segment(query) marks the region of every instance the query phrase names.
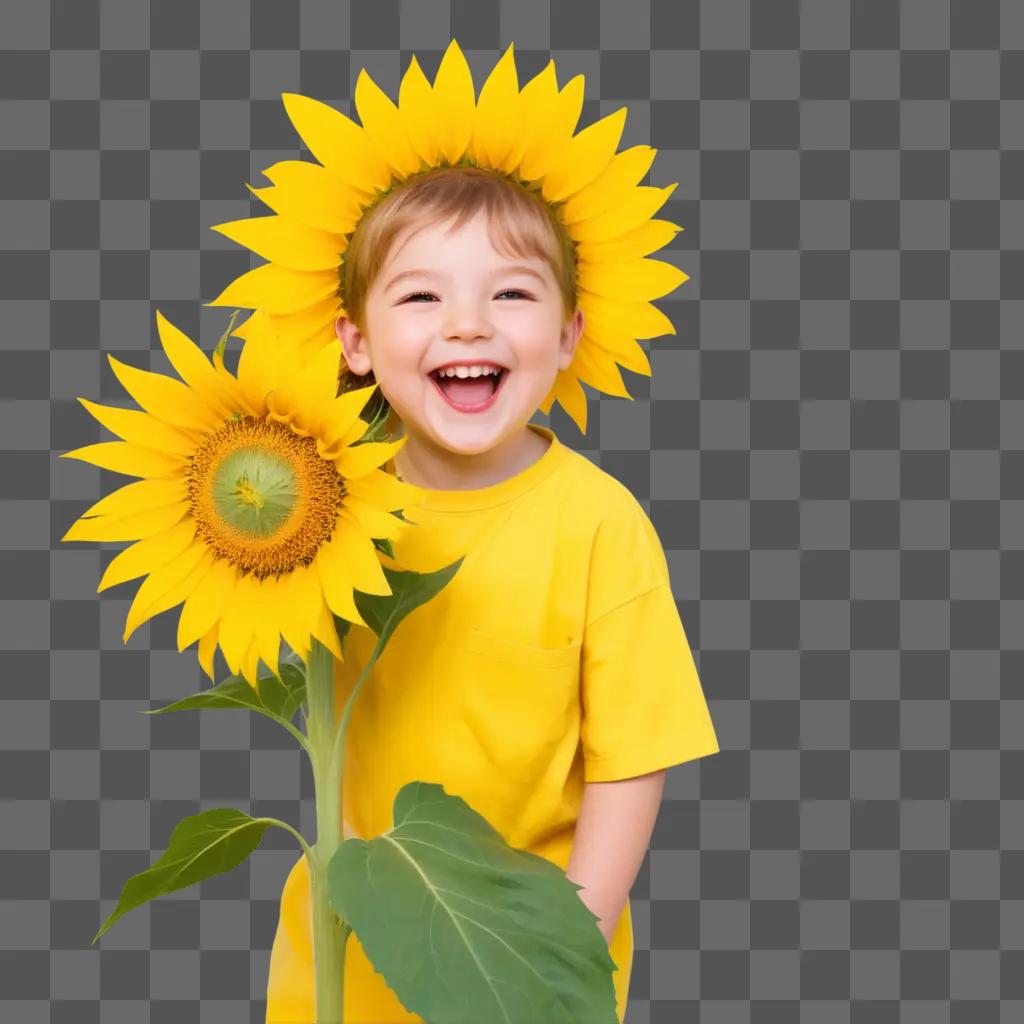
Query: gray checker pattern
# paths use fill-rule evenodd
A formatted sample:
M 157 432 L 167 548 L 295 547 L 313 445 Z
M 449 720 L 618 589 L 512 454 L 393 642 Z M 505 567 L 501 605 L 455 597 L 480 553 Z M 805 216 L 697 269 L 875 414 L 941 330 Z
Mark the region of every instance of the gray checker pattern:
M 282 880 L 298 853 L 292 836 L 275 829 L 242 869 L 133 911 L 90 947 L 127 877 L 153 862 L 180 817 L 223 804 L 286 819 L 313 835 L 312 778 L 289 736 L 260 717 L 226 713 L 139 716 L 204 685 L 193 652 L 177 655 L 171 611 L 120 643 L 134 582 L 97 596 L 95 586 L 118 545 L 59 544 L 70 521 L 125 479 L 55 455 L 108 436 L 74 399 L 125 403 L 105 355 L 166 372 L 153 321 L 156 307 L 210 350 L 228 312 L 201 306 L 255 259 L 207 227 L 265 209 L 244 190 L 272 162 L 301 155 L 278 96 L 300 90 L 352 112 L 351 89 L 363 64 L 392 96 L 413 51 L 431 78 L 452 35 L 468 54 L 477 84 L 512 40 L 523 81 L 555 56 L 561 82 L 586 74 L 583 125 L 628 104 L 623 146 L 649 142 L 660 150 L 648 184 L 681 183 L 662 215 L 686 227 L 664 254 L 692 277 L 663 307 L 679 334 L 649 342 L 654 380 L 622 371 L 635 401 L 592 396 L 587 438 L 557 408 L 549 421 L 561 438 L 628 484 L 652 515 L 668 554 L 674 586 L 723 748 L 717 757 L 672 768 L 652 844 L 632 893 L 637 943 L 627 1024 L 1008 1024 L 1024 1020 L 1024 660 L 1024 530 L 1024 3 L 998 0 L 504 0 L 5 0 L 0 6 L 0 517 L 5 548 L 0 565 L 0 1020 L 14 1024 L 260 1023 Z

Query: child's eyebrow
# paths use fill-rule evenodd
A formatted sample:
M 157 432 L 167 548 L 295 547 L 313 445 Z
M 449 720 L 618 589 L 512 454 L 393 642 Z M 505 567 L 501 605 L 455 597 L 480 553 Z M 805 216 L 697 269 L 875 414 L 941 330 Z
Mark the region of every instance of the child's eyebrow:
M 385 287 L 386 292 L 402 281 L 410 277 L 419 276 L 426 277 L 443 276 L 432 270 L 416 268 L 404 271 L 394 276 Z M 494 276 L 509 274 L 516 272 L 528 274 L 534 277 L 543 284 L 545 280 L 542 274 L 533 268 L 524 264 L 514 264 L 499 269 L 494 272 Z

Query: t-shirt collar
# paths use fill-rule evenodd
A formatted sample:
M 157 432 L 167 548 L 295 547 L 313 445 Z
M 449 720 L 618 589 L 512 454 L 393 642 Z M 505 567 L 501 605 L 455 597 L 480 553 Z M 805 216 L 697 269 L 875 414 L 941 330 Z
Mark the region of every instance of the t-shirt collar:
M 424 497 L 416 503 L 416 508 L 440 512 L 470 512 L 483 510 L 505 504 L 535 487 L 539 482 L 548 476 L 565 457 L 567 450 L 551 429 L 539 424 L 529 423 L 528 427 L 549 440 L 550 445 L 542 456 L 525 469 L 501 482 L 481 488 L 462 490 L 450 490 L 423 488 Z

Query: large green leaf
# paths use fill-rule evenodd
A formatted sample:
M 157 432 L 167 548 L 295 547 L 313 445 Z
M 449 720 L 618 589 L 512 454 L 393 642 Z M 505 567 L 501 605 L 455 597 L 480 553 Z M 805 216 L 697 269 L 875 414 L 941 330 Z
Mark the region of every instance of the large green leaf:
M 154 714 L 184 710 L 210 708 L 243 708 L 264 714 L 283 723 L 290 723 L 305 698 L 306 681 L 305 668 L 295 655 L 285 655 L 279 665 L 280 677 L 268 672 L 258 676 L 258 691 L 240 675 L 230 676 L 217 685 L 162 707 L 148 710 L 141 713 Z
M 174 829 L 166 853 L 146 870 L 129 878 L 123 887 L 117 906 L 91 942 L 95 943 L 123 914 L 145 902 L 232 869 L 244 860 L 258 845 L 266 829 L 277 821 L 267 818 L 256 819 L 234 808 L 215 808 L 181 820 Z
M 392 591 L 391 595 L 375 595 L 354 591 L 353 596 L 357 609 L 365 622 L 382 641 L 381 649 L 402 620 L 417 607 L 429 601 L 448 584 L 463 562 L 464 557 L 434 572 L 423 573 L 394 570 L 387 566 L 381 567 Z
M 500 834 L 459 797 L 447 794 L 441 785 L 416 781 L 403 786 L 394 800 L 394 829 L 370 840 L 350 839 L 341 844 L 327 868 L 330 905 L 355 932 L 368 957 L 407 1010 L 435 1024 L 618 1024 L 612 972 L 616 969 L 594 915 L 578 897 L 579 889 L 554 862 L 508 845 Z

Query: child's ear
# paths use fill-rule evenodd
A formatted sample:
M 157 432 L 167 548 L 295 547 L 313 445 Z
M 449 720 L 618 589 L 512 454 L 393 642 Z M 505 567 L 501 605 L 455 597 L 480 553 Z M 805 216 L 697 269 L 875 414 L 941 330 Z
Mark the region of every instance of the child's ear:
M 576 349 L 585 327 L 584 315 L 582 309 L 577 307 L 573 315 L 563 328 L 561 333 L 560 342 L 559 369 L 564 370 L 570 365 L 574 357 Z
M 361 332 L 356 324 L 345 316 L 341 316 L 336 321 L 335 326 L 336 334 L 342 344 L 345 362 L 350 371 L 357 376 L 365 376 L 372 368 L 366 336 Z

